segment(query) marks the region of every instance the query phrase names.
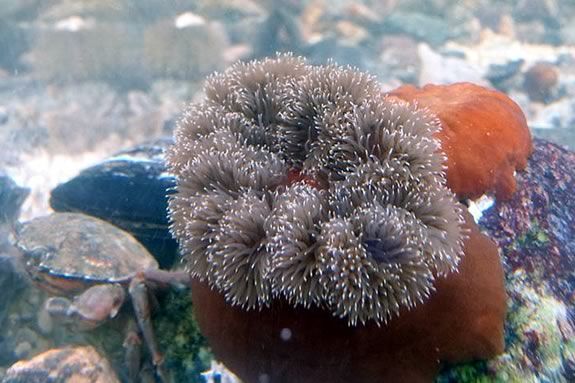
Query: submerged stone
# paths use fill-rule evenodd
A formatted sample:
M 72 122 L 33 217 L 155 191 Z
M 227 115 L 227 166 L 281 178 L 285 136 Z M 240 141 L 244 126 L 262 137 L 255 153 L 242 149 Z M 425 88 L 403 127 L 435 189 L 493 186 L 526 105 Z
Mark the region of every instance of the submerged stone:
M 30 191 L 28 188 L 20 187 L 7 175 L 0 171 L 0 223 L 10 223 L 17 219 L 22 205 Z
M 56 382 L 84 382 L 119 383 L 120 381 L 106 358 L 102 356 L 91 346 L 83 347 L 54 349 L 43 353 L 30 360 L 17 362 L 7 370 L 6 375 L 2 381 L 5 383 L 11 383 L 26 382 L 30 383 L 51 381 Z
M 171 139 L 161 139 L 127 149 L 100 163 L 84 170 L 74 178 L 58 186 L 51 192 L 50 205 L 54 210 L 62 212 L 80 212 L 103 219 L 133 234 L 158 260 L 161 267 L 168 267 L 174 262 L 177 246 L 168 229 L 167 204 L 167 196 L 175 185 L 175 178 L 166 172 L 164 161 L 164 150 L 171 144 Z
M 506 278 L 506 289 L 509 297 L 508 304 L 509 309 L 506 321 L 506 343 L 505 352 L 492 360 L 448 367 L 436 382 L 539 381 L 568 382 L 575 381 L 575 200 L 572 195 L 575 188 L 575 153 L 544 140 L 534 138 L 534 151 L 524 172 L 517 173 L 517 190 L 510 200 L 497 203 L 483 213 L 478 224 L 498 243 L 502 255 Z

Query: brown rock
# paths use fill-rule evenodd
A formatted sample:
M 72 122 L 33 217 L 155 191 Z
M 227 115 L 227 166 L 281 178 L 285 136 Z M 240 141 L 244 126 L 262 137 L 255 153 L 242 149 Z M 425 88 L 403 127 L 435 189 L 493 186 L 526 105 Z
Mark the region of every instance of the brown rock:
M 17 362 L 8 369 L 4 378 L 3 383 L 43 383 L 47 382 L 56 383 L 62 383 L 66 382 L 75 383 L 119 383 L 120 381 L 112 369 L 107 359 L 102 356 L 91 346 L 83 347 L 55 349 L 44 352 L 29 360 Z
M 557 69 L 553 65 L 546 63 L 538 63 L 533 66 L 525 73 L 523 86 L 529 97 L 532 101 L 547 102 L 551 99 L 553 92 L 558 84 L 559 76 Z

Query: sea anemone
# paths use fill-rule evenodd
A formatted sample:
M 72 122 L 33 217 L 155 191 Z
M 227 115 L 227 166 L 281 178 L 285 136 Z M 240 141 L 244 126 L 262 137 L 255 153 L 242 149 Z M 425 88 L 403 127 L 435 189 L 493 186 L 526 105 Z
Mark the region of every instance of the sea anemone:
M 465 141 L 465 128 L 445 125 L 446 116 L 381 91 L 373 77 L 348 67 L 310 65 L 300 58 L 282 54 L 274 58 L 238 64 L 207 79 L 204 102 L 190 106 L 176 131 L 176 142 L 167 156 L 170 169 L 178 178 L 177 193 L 170 196 L 169 207 L 172 231 L 179 241 L 184 263 L 192 275 L 192 299 L 199 324 L 215 355 L 246 382 L 272 381 L 278 383 L 405 381 L 432 381 L 441 363 L 492 357 L 503 350 L 503 324 L 507 303 L 497 246 L 482 233 L 456 199 L 467 197 L 465 189 L 449 190 L 449 183 L 458 185 L 450 172 L 460 175 L 462 170 L 442 145 L 454 139 Z M 496 150 L 513 158 L 514 139 Z M 469 166 L 480 166 L 475 157 Z
M 405 308 L 411 308 L 427 299 L 434 288 L 434 280 L 455 270 L 463 253 L 464 234 L 462 212 L 454 194 L 446 187 L 444 159 L 439 142 L 434 136 L 440 128 L 440 121 L 431 114 L 410 104 L 384 95 L 373 77 L 350 68 L 334 65 L 310 66 L 301 58 L 283 55 L 275 58 L 236 64 L 223 73 L 211 76 L 206 83 L 206 101 L 190 108 L 176 130 L 176 142 L 168 156 L 169 167 L 178 177 L 177 193 L 170 198 L 172 231 L 180 242 L 186 264 L 192 275 L 223 294 L 228 302 L 246 309 L 267 307 L 275 299 L 285 299 L 293 305 L 318 306 L 347 321 L 349 325 L 368 322 L 385 323 Z
M 501 262 L 496 244 L 482 234 L 469 215 L 464 213 L 466 222 L 464 227 L 468 235 L 464 248 L 465 254 L 458 266 L 458 271 L 435 279 L 435 290 L 425 302 L 412 308 L 403 307 L 386 325 L 379 326 L 373 320 L 359 326 L 351 326 L 320 307 L 295 306 L 284 300 L 275 300 L 269 307 L 258 310 L 247 310 L 229 304 L 225 296 L 196 279 L 192 283 L 194 311 L 202 332 L 206 336 L 215 355 L 245 382 L 304 383 L 330 382 L 334 383 L 409 382 L 432 382 L 443 361 L 452 363 L 492 357 L 503 351 L 503 326 L 506 310 L 506 299 Z M 333 226 L 350 224 L 345 220 L 338 220 Z M 347 239 L 340 234 L 340 241 Z

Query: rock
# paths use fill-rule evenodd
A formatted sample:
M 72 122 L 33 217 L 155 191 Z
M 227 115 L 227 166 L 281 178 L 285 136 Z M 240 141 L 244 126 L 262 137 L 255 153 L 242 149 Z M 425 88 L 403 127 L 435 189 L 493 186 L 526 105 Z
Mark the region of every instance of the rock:
M 36 326 L 37 324 L 38 329 L 42 335 L 47 336 L 53 331 L 54 327 L 53 319 L 52 318 L 45 308 L 43 308 L 38 312 Z
M 571 23 L 566 23 L 561 30 L 561 37 L 564 43 L 568 45 L 574 45 L 575 43 L 575 24 Z
M 10 365 L 18 360 L 14 354 L 14 345 L 10 342 L 3 338 L 5 337 L 0 337 L 0 366 L 5 367 Z
M 9 176 L 0 171 L 0 223 L 10 223 L 17 219 L 22 205 L 31 190 L 18 186 Z
M 382 64 L 384 73 L 392 74 L 405 83 L 417 83 L 420 70 L 420 58 L 418 50 L 418 43 L 413 39 L 407 36 L 384 36 L 381 40 L 382 51 L 380 55 L 380 60 Z
M 444 43 L 451 37 L 454 30 L 453 26 L 449 25 L 447 21 L 437 16 L 427 14 L 412 12 L 394 11 L 385 18 L 381 26 L 382 32 L 392 34 L 394 33 L 405 34 L 414 38 L 417 40 L 425 42 L 433 46 L 438 46 Z
M 333 37 L 326 37 L 304 48 L 304 55 L 309 58 L 310 63 L 317 64 L 322 64 L 329 60 L 332 60 L 340 65 L 349 65 L 363 70 L 367 69 L 365 66 L 367 52 L 359 46 L 351 46 L 342 44 L 339 40 Z
M 143 36 L 144 63 L 148 74 L 155 77 L 172 77 L 177 79 L 194 80 L 202 79 L 206 75 L 215 70 L 222 70 L 224 65 L 223 54 L 229 44 L 228 37 L 223 25 L 207 20 L 200 16 L 189 12 L 185 12 L 172 19 L 161 20 L 145 29 Z
M 419 77 L 419 84 L 446 84 L 463 81 L 468 81 L 480 85 L 486 85 L 486 81 L 483 78 L 484 71 L 477 66 L 468 62 L 468 60 L 460 57 L 445 56 L 435 51 L 427 44 L 422 43 L 418 45 L 418 50 L 421 66 Z
M 535 139 L 535 146 L 526 171 L 517 173 L 517 191 L 510 201 L 499 203 L 485 213 L 479 222 L 499 244 L 504 251 L 506 271 L 510 274 L 523 269 L 529 274 L 528 281 L 537 284 L 545 284 L 559 300 L 568 304 L 575 315 L 575 297 L 573 293 L 575 285 L 575 200 L 572 193 L 575 188 L 575 153 L 540 139 Z
M 534 112 L 532 117 L 529 122 L 530 126 L 534 129 L 551 129 L 555 128 L 570 129 L 575 121 L 575 100 L 568 98 L 563 98 L 546 105 L 534 105 Z
M 84 347 L 53 349 L 45 352 L 27 361 L 20 361 L 11 366 L 6 372 L 3 383 L 25 383 L 68 382 L 120 383 L 120 381 L 111 367 L 109 362 L 102 356 L 91 346 Z
M 478 44 L 470 45 L 464 45 L 451 41 L 446 44 L 445 48 L 452 52 L 458 52 L 464 55 L 466 62 L 473 67 L 479 68 L 480 73 L 487 73 L 489 67 L 494 64 L 502 65 L 517 60 L 523 60 L 525 69 L 540 61 L 551 62 L 557 62 L 561 56 L 572 57 L 575 53 L 575 48 L 571 46 L 556 46 L 524 43 L 521 37 L 514 39 L 487 30 L 482 32 L 481 40 Z M 534 33 L 530 29 L 528 33 Z
M 560 30 L 553 28 L 548 28 L 542 20 L 533 20 L 532 21 L 517 23 L 515 30 L 515 37 L 516 41 L 520 41 L 526 43 L 540 45 L 560 45 Z
M 14 352 L 15 356 L 19 359 L 27 358 L 28 357 L 31 350 L 32 350 L 32 346 L 30 342 L 26 341 L 20 343 L 15 347 Z
M 301 54 L 304 47 L 300 21 L 300 8 L 301 2 L 293 1 L 283 1 L 273 0 L 268 2 L 267 14 L 252 42 L 253 50 L 253 55 L 255 58 L 271 56 L 276 52 L 293 52 L 297 54 Z
M 2 55 L 0 55 L 0 68 L 3 68 L 10 72 L 16 71 L 22 67 L 20 60 L 21 55 L 28 49 L 29 39 L 26 29 L 23 28 L 18 24 L 10 20 L 0 18 L 0 51 L 2 51 Z
M 522 66 L 525 61 L 521 59 L 514 60 L 501 64 L 491 64 L 488 68 L 485 78 L 496 88 L 503 91 L 507 91 L 510 87 L 510 85 L 520 72 Z
M 548 103 L 550 101 L 557 89 L 557 85 L 559 82 L 559 72 L 555 65 L 548 63 L 537 63 L 529 68 L 524 75 L 524 88 L 531 100 L 535 101 Z
M 27 282 L 22 272 L 19 268 L 13 256 L 4 254 L 0 254 L 0 327 L 1 327 L 8 312 L 9 305 L 20 292 L 27 284 Z
M 240 383 L 240 380 L 230 371 L 222 364 L 212 360 L 211 364 L 210 369 L 201 374 L 205 382 L 206 383 L 214 383 L 218 382 L 225 383 Z
M 543 140 L 535 139 L 533 152 L 526 171 L 517 173 L 517 191 L 509 201 L 500 202 L 485 211 L 479 221 L 480 226 L 498 243 L 503 257 L 509 303 L 506 328 L 506 348 L 503 354 L 491 360 L 447 368 L 437 382 L 466 382 L 489 381 L 532 382 L 537 381 L 570 382 L 575 380 L 575 327 L 573 320 L 575 313 L 575 202 L 572 195 L 575 185 L 575 153 Z
M 200 331 L 193 312 L 193 307 L 189 292 L 172 290 L 159 299 L 160 308 L 157 315 L 153 319 L 156 332 L 160 347 L 164 354 L 166 369 L 172 373 L 175 382 L 202 382 L 201 373 L 207 370 L 213 357 L 205 339 Z
M 103 81 L 120 90 L 147 88 L 149 79 L 142 64 L 141 48 L 142 32 L 140 26 L 134 23 L 117 23 L 95 22 L 94 19 L 75 15 L 54 22 L 46 26 L 38 27 L 35 32 L 36 37 L 30 52 L 30 60 L 36 76 L 47 81 L 69 83 L 85 81 Z
M 557 0 L 519 0 L 516 5 L 514 10 L 513 15 L 517 20 L 541 20 L 550 27 L 556 26 L 557 23 L 560 18 L 561 8 Z
M 4 324 L 5 318 L 9 313 L 10 305 L 13 301 L 28 284 L 22 268 L 18 261 L 18 254 L 13 245 L 13 237 L 14 223 L 18 218 L 22 204 L 29 193 L 29 189 L 18 186 L 10 177 L 0 171 L 0 329 Z M 0 356 L 0 365 L 7 357 L 8 361 L 13 355 L 12 348 L 3 338 L 0 332 Z M 4 347 L 11 350 L 7 353 L 3 352 Z
M 79 175 L 55 188 L 51 193 L 50 204 L 54 210 L 62 212 L 82 212 L 105 220 L 133 234 L 158 260 L 161 267 L 169 267 L 174 260 L 177 246 L 168 229 L 167 206 L 167 195 L 175 185 L 175 178 L 166 172 L 163 154 L 165 149 L 171 143 L 171 139 L 162 139 L 125 150 L 101 163 L 84 170 Z
M 40 0 L 23 0 L 15 2 L 10 0 L 0 0 L 0 19 L 25 20 L 30 19 L 36 16 L 39 10 L 42 9 L 44 1 Z
M 75 16 L 98 19 L 103 21 L 138 24 L 153 22 L 161 18 L 170 17 L 185 11 L 190 8 L 189 2 L 182 1 L 174 2 L 148 2 L 127 0 L 83 1 L 79 1 L 59 0 L 61 1 L 47 2 L 46 8 L 40 16 L 41 20 L 51 22 Z
M 575 129 L 555 128 L 549 129 L 534 129 L 533 134 L 537 137 L 542 138 L 561 145 L 571 150 L 575 150 Z
M 0 125 L 5 125 L 9 120 L 9 114 L 7 108 L 3 106 L 0 106 Z

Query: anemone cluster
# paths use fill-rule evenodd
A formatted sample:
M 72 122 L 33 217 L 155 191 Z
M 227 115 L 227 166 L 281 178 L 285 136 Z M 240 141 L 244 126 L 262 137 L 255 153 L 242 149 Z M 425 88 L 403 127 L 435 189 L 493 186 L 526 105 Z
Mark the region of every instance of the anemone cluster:
M 435 278 L 455 271 L 461 257 L 464 237 L 462 211 L 454 195 L 446 186 L 444 165 L 445 157 L 434 135 L 440 128 L 439 119 L 416 105 L 385 96 L 374 77 L 351 68 L 334 65 L 312 66 L 299 57 L 281 55 L 274 58 L 236 64 L 224 72 L 212 75 L 206 82 L 204 102 L 189 106 L 176 131 L 176 142 L 168 154 L 169 169 L 178 177 L 177 193 L 171 196 L 169 206 L 172 232 L 179 241 L 185 264 L 192 275 L 222 293 L 230 304 L 250 309 L 268 306 L 275 299 L 284 299 L 294 305 L 321 307 L 354 325 L 372 320 L 383 324 L 403 310 L 424 301 L 433 290 Z

